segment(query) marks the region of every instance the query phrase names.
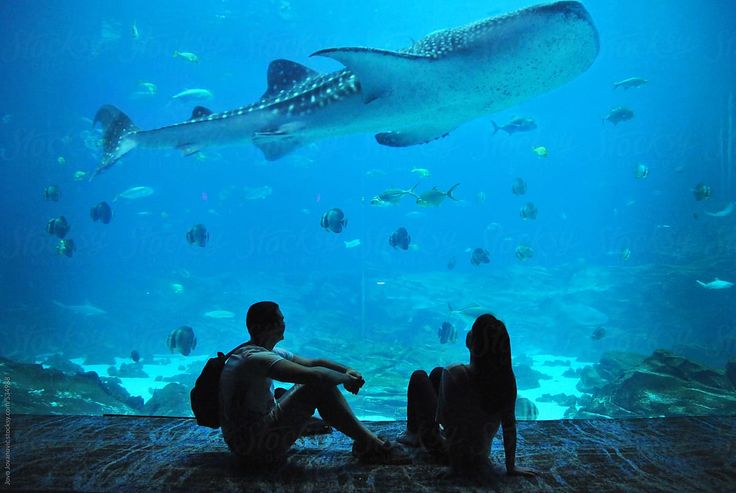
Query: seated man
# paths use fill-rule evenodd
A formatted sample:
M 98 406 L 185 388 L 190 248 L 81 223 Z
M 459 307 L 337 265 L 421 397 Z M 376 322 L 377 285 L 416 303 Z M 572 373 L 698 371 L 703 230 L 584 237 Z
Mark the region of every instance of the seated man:
M 365 382 L 357 371 L 328 360 L 304 358 L 274 347 L 283 337 L 285 329 L 284 317 L 276 303 L 265 301 L 251 305 L 245 319 L 250 338 L 249 342 L 228 358 L 220 379 L 220 421 L 224 438 L 231 451 L 249 463 L 278 463 L 284 460 L 287 452 L 299 436 L 316 409 L 327 423 L 353 439 L 353 454 L 363 463 L 403 464 L 410 462 L 407 454 L 371 432 L 356 418 L 337 386 L 342 384 L 347 391 L 356 394 Z M 273 392 L 273 379 L 296 384 L 277 400 Z

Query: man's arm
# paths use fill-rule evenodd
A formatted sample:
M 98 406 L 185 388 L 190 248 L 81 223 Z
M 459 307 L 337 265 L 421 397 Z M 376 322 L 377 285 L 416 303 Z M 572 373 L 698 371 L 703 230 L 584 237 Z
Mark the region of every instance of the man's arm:
M 327 359 L 313 359 L 305 358 L 294 354 L 293 359 L 294 363 L 310 368 L 321 368 L 345 374 L 351 377 L 350 381 L 345 384 L 345 389 L 353 394 L 357 394 L 359 390 L 363 385 L 365 381 L 360 373 L 343 365 Z
M 345 366 L 330 360 L 320 358 L 316 359 L 305 358 L 295 354 L 293 360 L 294 362 L 307 367 L 322 367 L 330 369 L 338 372 L 345 373 L 349 368 Z
M 291 361 L 282 359 L 271 365 L 267 373 L 267 376 L 279 381 L 293 383 L 315 385 L 335 385 L 346 384 L 350 385 L 356 378 L 344 372 L 339 372 L 322 366 L 308 367 L 297 362 L 295 357 L 295 361 Z

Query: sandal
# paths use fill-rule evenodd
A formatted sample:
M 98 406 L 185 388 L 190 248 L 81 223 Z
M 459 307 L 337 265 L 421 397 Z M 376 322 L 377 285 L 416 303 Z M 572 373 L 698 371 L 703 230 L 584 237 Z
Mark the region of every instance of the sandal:
M 412 463 L 411 457 L 398 447 L 391 444 L 388 440 L 384 440 L 381 445 L 371 444 L 363 448 L 359 446 L 355 441 L 352 448 L 352 454 L 363 464 L 403 465 Z

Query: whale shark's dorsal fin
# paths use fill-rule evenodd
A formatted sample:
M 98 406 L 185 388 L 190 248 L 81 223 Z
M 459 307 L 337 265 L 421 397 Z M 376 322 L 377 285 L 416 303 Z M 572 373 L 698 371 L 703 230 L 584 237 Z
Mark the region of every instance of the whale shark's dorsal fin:
M 344 65 L 358 77 L 364 102 L 369 103 L 377 98 L 390 93 L 393 87 L 398 85 L 405 81 L 415 80 L 421 68 L 418 64 L 425 63 L 429 64 L 435 61 L 432 57 L 370 48 L 353 47 L 322 49 L 309 56 L 323 56 L 335 59 Z
M 319 76 L 317 72 L 299 63 L 283 59 L 277 59 L 272 61 L 269 65 L 267 73 L 267 89 L 260 99 L 266 99 L 277 95 L 280 91 L 289 89 L 296 84 L 309 78 Z
M 196 119 L 213 114 L 212 110 L 209 109 L 203 106 L 195 106 L 192 111 L 191 118 L 189 119 Z

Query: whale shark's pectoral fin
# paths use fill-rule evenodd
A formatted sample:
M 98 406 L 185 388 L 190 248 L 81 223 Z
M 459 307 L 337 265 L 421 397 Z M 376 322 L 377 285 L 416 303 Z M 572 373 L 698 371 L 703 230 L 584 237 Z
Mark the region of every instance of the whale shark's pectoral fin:
M 274 161 L 279 159 L 304 144 L 304 143 L 292 133 L 301 128 L 300 122 L 292 122 L 272 130 L 265 130 L 254 133 L 252 139 L 253 144 L 257 146 L 264 154 L 265 158 L 269 161 Z
M 404 130 L 379 133 L 375 135 L 376 140 L 379 144 L 391 147 L 405 147 L 429 142 L 446 136 L 456 127 L 446 128 L 428 127 L 421 127 Z
M 182 156 L 190 156 L 200 151 L 202 147 L 200 144 L 188 143 L 184 143 L 176 146 L 176 147 L 182 154 Z
M 413 81 L 417 79 L 418 65 L 427 64 L 436 61 L 431 57 L 370 48 L 347 47 L 345 48 L 331 48 L 318 51 L 309 56 L 323 56 L 332 58 L 343 64 L 356 75 L 360 83 L 361 92 L 364 102 L 368 103 L 392 91 L 392 88 L 406 81 Z

